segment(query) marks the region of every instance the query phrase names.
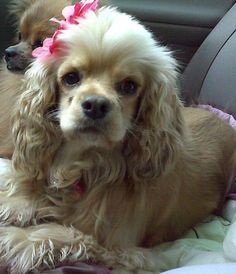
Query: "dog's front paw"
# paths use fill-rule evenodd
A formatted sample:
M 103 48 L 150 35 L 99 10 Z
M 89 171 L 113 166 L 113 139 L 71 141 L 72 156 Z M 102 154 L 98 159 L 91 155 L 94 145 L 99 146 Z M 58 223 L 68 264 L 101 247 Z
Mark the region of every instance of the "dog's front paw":
M 149 250 L 141 248 L 132 248 L 128 249 L 122 250 L 117 250 L 105 252 L 100 256 L 100 262 L 110 267 L 111 267 L 119 273 L 123 273 L 124 269 L 127 273 L 131 273 L 139 271 L 143 271 L 150 272 L 154 271 L 156 267 L 154 258 Z
M 23 228 L 11 226 L 7 227 L 0 227 L 0 251 L 1 255 L 0 260 L 2 262 L 10 268 L 10 273 L 15 274 L 24 274 L 30 271 L 36 271 L 40 272 L 47 269 L 52 269 L 61 265 L 72 264 L 81 261 L 85 261 L 99 262 L 98 258 L 100 254 L 104 253 L 104 249 L 98 245 L 96 241 L 90 236 L 85 235 L 71 227 L 66 227 L 53 223 L 45 224 Z
M 151 252 L 147 249 L 141 248 L 135 248 L 131 249 L 128 249 L 119 253 L 118 256 L 118 264 L 119 264 L 127 269 L 132 271 L 135 270 L 140 270 L 151 271 L 155 270 L 155 262 Z
M 0 227 L 0 254 L 1 252 L 0 261 L 5 265 L 7 265 L 11 274 L 24 274 L 33 271 L 34 273 L 38 273 L 44 270 L 54 268 L 62 263 L 62 262 L 67 260 L 67 256 L 71 250 L 71 245 L 63 242 L 63 235 L 60 234 L 64 228 L 57 230 L 58 226 L 54 226 L 56 231 L 48 230 L 47 226 L 39 226 L 22 228 L 13 226 L 5 227 Z M 64 239 L 71 236 L 64 233 Z M 64 232 L 70 232 L 69 230 Z M 62 241 L 59 241 L 61 237 Z
M 9 273 L 16 274 L 22 274 L 26 273 L 30 270 L 32 265 L 31 257 L 35 251 L 32 245 L 26 245 L 26 235 L 24 232 L 24 230 L 18 227 L 8 226 L 10 227 L 0 227 L 0 254 L 1 254 L 0 258 L 1 264 L 7 266 Z
M 33 222 L 33 217 L 35 212 L 35 208 L 33 204 L 29 201 L 23 198 L 6 197 L 2 192 L 0 195 L 0 225 L 3 226 L 12 224 L 18 226 L 23 226 L 28 225 L 28 224 Z

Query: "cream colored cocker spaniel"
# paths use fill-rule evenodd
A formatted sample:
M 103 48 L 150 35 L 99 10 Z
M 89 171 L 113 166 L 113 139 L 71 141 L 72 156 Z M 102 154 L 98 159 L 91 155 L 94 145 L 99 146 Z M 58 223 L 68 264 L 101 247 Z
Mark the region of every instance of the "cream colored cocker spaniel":
M 0 236 L 0 247 L 2 258 L 9 266 L 11 273 L 25 273 L 30 270 L 40 270 L 80 260 L 98 262 L 113 267 L 124 267 L 131 270 L 141 269 L 150 270 L 155 264 L 147 249 L 162 242 L 176 239 L 188 229 L 217 209 L 224 196 L 231 173 L 235 165 L 236 134 L 230 126 L 207 111 L 191 108 L 184 108 L 178 97 L 176 63 L 169 50 L 158 43 L 153 37 L 136 19 L 113 8 L 105 7 L 95 12 L 89 11 L 84 18 L 78 18 L 79 24 L 72 24 L 70 28 L 58 34 L 58 49 L 46 58 L 38 58 L 27 73 L 27 86 L 18 103 L 13 120 L 13 135 L 15 148 L 11 173 L 6 174 L 6 184 L 0 195 L 0 215 L 1 219 Z

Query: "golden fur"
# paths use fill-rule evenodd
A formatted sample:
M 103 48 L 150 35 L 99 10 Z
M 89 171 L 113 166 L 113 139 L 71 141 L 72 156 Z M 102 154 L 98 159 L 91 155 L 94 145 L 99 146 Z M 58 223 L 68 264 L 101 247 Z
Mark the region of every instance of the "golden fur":
M 32 58 L 31 54 L 34 43 L 38 41 L 42 41 L 53 33 L 56 27 L 55 23 L 49 23 L 49 19 L 53 17 L 60 18 L 63 7 L 71 2 L 67 0 L 57 0 L 56 2 L 52 0 L 14 0 L 9 5 L 9 11 L 16 21 L 17 35 L 18 38 L 18 33 L 21 33 L 21 39 L 15 47 L 18 47 L 20 51 L 24 53 L 21 60 L 28 63 L 32 62 Z M 13 142 L 11 136 L 10 120 L 20 93 L 21 95 L 24 76 L 24 70 L 20 73 L 13 73 L 8 70 L 5 63 L 2 63 L 0 69 L 0 155 L 3 157 L 11 158 L 13 151 Z
M 217 209 L 223 198 L 235 163 L 236 134 L 232 128 L 213 114 L 204 110 L 193 108 L 184 108 L 178 97 L 176 83 L 176 63 L 168 49 L 159 45 L 148 31 L 132 17 L 110 8 L 102 8 L 96 13 L 90 12 L 85 19 L 79 19 L 80 24 L 72 26 L 58 36 L 61 45 L 53 55 L 45 59 L 37 59 L 27 74 L 27 86 L 20 98 L 14 118 L 13 127 L 13 135 L 15 148 L 11 173 L 6 175 L 6 185 L 0 196 L 1 207 L 0 212 L 2 223 L 0 230 L 0 245 L 3 258 L 10 267 L 12 273 L 24 273 L 30 270 L 40 270 L 79 260 L 90 260 L 114 267 L 123 266 L 134 271 L 139 268 L 150 270 L 154 264 L 147 248 L 162 242 L 176 239 L 188 229 Z M 100 121 L 92 121 L 85 116 L 81 106 L 87 97 L 102 96 L 110 102 L 110 112 Z M 127 79 L 135 85 L 136 89 L 131 85 L 126 86 L 125 91 L 121 88 Z M 75 82 L 68 85 L 68 77 Z M 76 191 L 78 186 L 85 191 Z

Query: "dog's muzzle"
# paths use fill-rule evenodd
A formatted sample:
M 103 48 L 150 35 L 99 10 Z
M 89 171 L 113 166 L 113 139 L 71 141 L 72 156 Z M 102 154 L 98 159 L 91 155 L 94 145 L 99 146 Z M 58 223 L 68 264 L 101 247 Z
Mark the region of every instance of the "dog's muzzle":
M 106 97 L 102 96 L 92 95 L 84 98 L 84 99 L 81 103 L 81 108 L 83 115 L 75 131 L 77 135 L 78 134 L 90 134 L 94 135 L 102 134 L 106 134 L 109 128 L 110 124 L 110 120 L 108 116 L 112 109 L 112 105 L 110 101 Z
M 28 53 L 26 53 L 26 51 L 20 49 L 19 43 L 18 45 L 8 47 L 5 51 L 5 59 L 7 66 L 8 70 L 12 71 L 13 72 L 17 72 L 24 73 L 25 70 L 31 61 L 32 60 L 31 57 L 27 57 Z

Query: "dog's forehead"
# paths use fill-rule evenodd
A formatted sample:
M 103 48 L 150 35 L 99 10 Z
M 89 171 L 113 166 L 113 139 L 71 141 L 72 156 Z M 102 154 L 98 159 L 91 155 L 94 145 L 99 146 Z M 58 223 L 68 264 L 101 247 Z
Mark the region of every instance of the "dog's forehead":
M 62 33 L 59 38 L 67 49 L 67 54 L 85 56 L 92 58 L 94 63 L 99 60 L 109 59 L 116 63 L 120 59 L 124 60 L 128 58 L 140 59 L 145 57 L 149 48 L 152 48 L 155 44 L 155 42 L 151 35 L 137 20 L 126 14 L 120 12 L 113 8 L 102 8 L 97 13 L 89 12 L 85 19 L 80 20 L 78 25 L 71 25 L 70 28 Z

